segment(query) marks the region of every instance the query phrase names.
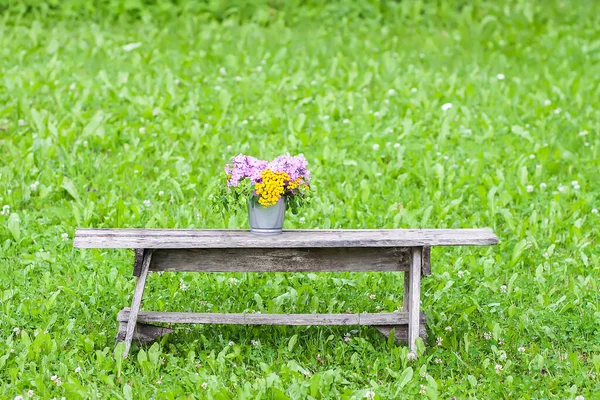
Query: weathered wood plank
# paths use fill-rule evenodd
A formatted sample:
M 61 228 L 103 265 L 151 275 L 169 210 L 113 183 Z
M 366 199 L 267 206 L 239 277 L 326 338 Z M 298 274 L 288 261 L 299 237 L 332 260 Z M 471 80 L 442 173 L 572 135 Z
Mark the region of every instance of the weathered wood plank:
M 144 249 L 134 249 L 135 255 L 134 262 L 133 275 L 137 277 L 139 277 L 141 272 L 143 261 Z
M 149 270 L 153 250 L 144 250 L 144 259 L 139 277 L 137 277 L 137 280 L 131 307 L 127 321 L 125 341 L 125 349 L 123 355 L 124 359 L 128 356 L 136 325 L 138 313 L 139 313 L 140 307 L 146 280 Z
M 276 249 L 252 249 L 159 249 L 154 251 L 150 267 L 151 271 L 225 272 L 243 271 L 248 272 L 273 272 L 342 271 L 407 271 L 411 267 L 412 253 L 409 248 L 352 248 Z
M 375 326 L 380 325 L 400 325 L 407 324 L 409 320 L 409 314 L 405 312 L 381 313 L 339 314 L 278 314 L 210 313 L 168 312 L 140 311 L 137 318 L 138 322 L 149 323 L 156 323 L 160 322 L 167 323 L 196 324 L 226 324 L 249 325 L 367 325 Z M 128 321 L 130 314 L 129 309 L 124 309 L 119 312 L 117 318 L 119 322 Z M 419 318 L 425 321 L 425 315 L 421 314 Z
M 404 312 L 408 312 L 409 310 L 410 298 L 410 290 L 409 292 L 410 284 L 410 271 L 406 271 L 408 272 L 404 272 L 404 291 L 403 296 L 402 311 Z
M 416 345 L 415 341 L 419 335 L 420 329 L 420 291 L 422 260 L 422 248 L 416 246 L 413 250 L 413 263 L 410 271 L 409 288 L 409 308 L 408 312 L 409 316 L 408 331 L 408 341 L 410 350 L 416 354 Z
M 426 276 L 431 275 L 431 266 L 430 257 L 431 247 L 429 246 L 424 246 L 423 249 L 422 270 L 422 275 Z
M 153 341 L 160 337 L 173 332 L 173 329 L 169 328 L 146 324 L 138 322 L 136 326 L 134 331 L 133 340 L 140 344 L 148 343 Z M 127 326 L 127 322 L 119 322 L 119 328 L 116 339 L 116 343 L 118 343 L 125 340 Z
M 186 230 L 164 229 L 77 229 L 74 241 L 74 247 L 81 248 L 150 248 L 154 249 L 175 248 L 313 248 L 336 247 L 399 247 L 432 246 L 490 245 L 498 243 L 496 235 L 486 229 L 395 229 L 371 230 L 289 230 L 275 236 L 261 236 L 253 234 L 246 230 Z

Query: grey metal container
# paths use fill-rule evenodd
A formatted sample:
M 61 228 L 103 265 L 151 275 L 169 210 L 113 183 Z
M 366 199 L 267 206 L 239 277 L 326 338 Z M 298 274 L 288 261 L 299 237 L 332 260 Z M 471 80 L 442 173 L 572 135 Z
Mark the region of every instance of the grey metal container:
M 249 225 L 252 233 L 263 235 L 274 235 L 281 234 L 283 226 L 286 208 L 285 198 L 282 197 L 275 205 L 264 207 L 263 205 L 259 204 L 256 197 L 250 197 L 248 203 Z

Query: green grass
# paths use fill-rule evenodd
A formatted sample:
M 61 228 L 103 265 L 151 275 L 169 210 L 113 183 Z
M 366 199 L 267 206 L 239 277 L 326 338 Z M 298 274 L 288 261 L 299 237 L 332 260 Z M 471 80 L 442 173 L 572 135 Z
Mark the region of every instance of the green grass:
M 11 399 L 32 389 L 38 398 L 186 398 L 235 399 L 362 398 L 371 390 L 380 398 L 600 398 L 600 256 L 598 238 L 600 231 L 600 9 L 597 2 L 474 2 L 460 7 L 441 1 L 388 3 L 389 11 L 369 4 L 291 7 L 284 10 L 259 7 L 246 18 L 234 10 L 223 16 L 185 12 L 169 14 L 151 7 L 142 14 L 118 18 L 80 17 L 8 8 L 0 17 L 0 204 L 11 208 L 0 217 L 0 398 Z M 307 155 L 317 191 L 313 203 L 298 216 L 288 216 L 286 228 L 491 227 L 501 240 L 494 248 L 435 248 L 432 253 L 433 275 L 424 280 L 423 307 L 428 317 L 426 352 L 416 361 L 407 360 L 408 349 L 390 344 L 372 328 L 203 326 L 183 326 L 153 346 L 134 347 L 129 360 L 113 359 L 117 311 L 130 303 L 133 290 L 132 253 L 127 250 L 73 250 L 71 241 L 76 227 L 246 228 L 245 212 L 221 216 L 208 206 L 215 179 L 230 156 L 241 152 L 268 159 L 287 151 Z M 395 274 L 247 274 L 167 274 L 150 276 L 143 308 L 174 311 L 267 312 L 395 311 L 401 303 L 403 278 Z

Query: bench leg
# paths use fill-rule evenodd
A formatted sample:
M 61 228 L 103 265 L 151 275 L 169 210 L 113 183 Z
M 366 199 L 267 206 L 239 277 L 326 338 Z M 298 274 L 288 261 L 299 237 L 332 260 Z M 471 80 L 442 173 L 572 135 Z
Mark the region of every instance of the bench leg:
M 408 273 L 408 310 L 409 314 L 408 333 L 408 344 L 411 352 L 416 353 L 416 349 L 415 340 L 419 337 L 420 329 L 420 288 L 421 278 L 422 256 L 423 247 L 414 247 L 412 250 L 412 262 L 409 275 Z
M 135 328 L 133 338 L 138 344 L 142 344 L 149 343 L 153 341 L 162 336 L 164 336 L 173 332 L 173 329 L 154 325 L 137 322 Z M 127 326 L 127 322 L 119 322 L 119 328 L 116 339 L 116 343 L 124 341 L 126 336 Z M 130 310 L 127 307 L 126 310 Z
M 141 270 L 137 280 L 129 316 L 126 328 L 125 337 L 125 349 L 123 354 L 123 358 L 127 357 L 129 352 L 136 328 L 137 318 L 140 308 L 144 289 L 152 255 L 152 250 L 147 248 L 144 252 L 144 256 Z

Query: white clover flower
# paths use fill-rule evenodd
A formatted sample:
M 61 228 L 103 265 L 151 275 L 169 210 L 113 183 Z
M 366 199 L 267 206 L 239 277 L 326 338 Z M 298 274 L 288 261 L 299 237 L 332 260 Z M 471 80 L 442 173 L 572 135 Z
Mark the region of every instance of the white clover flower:
M 599 213 L 598 209 L 595 208 L 590 211 L 594 214 L 598 214 Z
M 417 358 L 417 357 L 416 353 L 412 352 L 409 352 L 407 356 L 407 359 L 410 361 L 416 360 Z
M 507 286 L 505 285 L 501 285 L 500 289 L 501 293 L 506 293 L 507 291 Z
M 498 363 L 495 367 L 495 370 L 497 374 L 501 374 L 499 373 L 503 370 L 503 366 L 499 364 Z
M 524 353 L 526 351 L 525 347 L 521 346 L 518 348 L 518 352 L 520 353 Z
M 377 111 L 373 113 L 373 116 L 377 118 L 379 118 L 381 115 L 382 114 L 378 111 Z
M 204 383 L 203 382 L 201 386 L 202 388 L 202 389 L 206 390 L 208 388 L 208 384 L 209 383 L 205 382 Z
M 161 112 L 160 108 L 154 108 L 153 111 L 153 115 L 154 117 L 158 116 Z
M 446 103 L 442 105 L 441 108 L 444 111 L 446 111 L 453 107 L 452 103 Z
M 159 196 L 163 196 L 164 194 L 164 190 L 163 192 L 162 190 L 158 192 L 158 194 Z
M 76 89 L 76 84 L 74 83 L 72 83 L 69 87 L 70 90 L 73 91 Z
M 237 278 L 231 277 L 233 278 L 230 278 L 228 283 L 230 286 L 235 284 L 239 283 L 239 280 Z
M 546 189 L 547 186 L 546 183 L 542 182 L 541 184 L 540 182 L 540 189 Z
M 590 133 L 586 130 L 584 130 L 578 133 L 580 134 L 577 135 L 581 136 L 585 136 L 589 134 Z M 21 119 L 20 121 L 22 121 Z
M 350 120 L 348 119 L 344 119 L 343 122 L 345 124 L 349 124 L 350 122 Z
M 348 110 L 353 110 L 353 106 L 349 105 L 348 108 Z
M 464 271 L 461 270 L 460 272 L 459 270 L 457 274 L 459 278 L 463 278 L 464 276 Z
M 329 118 L 329 115 L 326 115 L 324 116 L 323 117 L 324 120 L 329 120 L 330 116 Z
M 548 99 L 544 101 L 544 105 L 547 106 L 549 106 L 551 103 L 552 102 Z
M 36 181 L 30 185 L 31 191 L 36 191 L 39 184 L 39 181 Z
M 13 332 L 17 335 L 19 335 L 21 330 L 20 329 L 19 327 L 15 327 L 14 329 L 13 327 Z
M 242 123 L 244 125 L 248 124 L 248 120 L 243 120 Z
M 149 200 L 144 200 L 143 202 L 144 206 L 149 207 L 151 206 L 151 201 Z
M 532 185 L 528 185 L 526 188 L 527 192 L 533 192 L 534 188 Z
M 379 144 L 373 144 L 373 147 L 372 145 L 373 150 L 379 150 L 380 146 Z
M 580 185 L 576 184 L 578 185 L 574 185 L 573 188 L 575 190 L 579 190 L 580 189 Z
M 437 337 L 436 342 L 437 346 L 442 346 L 443 338 L 441 337 Z
M 262 71 L 263 67 L 262 69 L 262 66 L 257 66 L 256 69 L 258 72 Z
M 229 341 L 228 344 L 229 346 L 233 346 L 235 343 L 233 341 Z
M 25 121 L 23 119 L 19 119 L 18 121 L 18 125 L 20 126 L 24 126 L 25 125 Z
M 435 364 L 439 364 L 438 365 L 442 363 L 442 360 L 438 358 L 435 359 Z
M 189 286 L 184 283 L 183 279 L 180 279 L 180 286 L 179 284 L 180 290 L 184 291 L 187 291 L 189 287 Z
M 219 85 L 215 86 L 215 90 L 218 91 L 220 91 L 222 89 L 221 86 L 217 86 Z
M 226 75 L 227 73 L 225 68 L 223 67 L 222 66 L 219 70 L 219 71 L 222 75 Z
M 541 164 L 537 164 L 536 167 L 536 169 L 541 169 L 542 167 L 542 165 Z
M 83 141 L 83 146 L 87 148 L 88 146 L 88 141 L 86 140 Z
M 175 79 L 174 82 L 175 85 L 179 85 L 180 84 L 180 80 L 179 79 Z
M 311 85 L 315 86 L 316 84 L 317 86 L 317 81 L 316 80 L 312 80 L 311 83 Z
M 575 400 L 585 400 L 583 395 L 579 395 L 575 397 Z
M 532 154 L 528 157 L 531 159 L 535 159 L 535 155 L 533 154 Z
M 561 111 L 561 108 L 556 108 L 554 111 L 555 114 L 557 114 L 561 113 L 562 109 Z
M 392 146 L 396 149 L 400 148 L 400 144 L 398 143 L 396 143 Z
M 450 158 L 448 156 L 444 156 L 443 158 L 444 160 L 448 160 Z
M 365 395 L 366 399 L 367 399 L 371 400 L 375 398 L 375 394 L 376 395 L 374 391 L 367 391 Z
M 507 356 L 505 352 L 503 350 L 500 354 L 499 359 L 502 360 L 506 360 L 507 358 Z
M 418 92 L 417 91 L 417 88 L 413 88 L 415 87 L 411 88 L 411 92 L 414 93 Z
M 15 396 L 13 400 L 23 400 L 23 396 L 22 395 L 19 395 Z
M 69 235 L 67 233 L 63 233 L 61 234 L 61 238 L 64 242 L 65 241 L 69 240 Z
M 570 183 L 574 186 L 577 186 L 578 185 L 578 181 L 576 180 L 574 180 Z
M 35 393 L 34 392 L 33 390 L 29 389 L 27 393 L 29 397 L 33 397 Z
M 490 340 L 492 337 L 492 335 L 488 332 L 484 332 L 484 334 L 483 335 L 486 340 Z
M 4 205 L 2 208 L 2 212 L 1 210 L 0 215 L 9 215 L 10 213 L 10 206 L 8 205 Z
M 445 331 L 450 332 L 452 331 L 452 327 L 451 326 L 447 326 L 445 329 Z
M 348 343 L 352 340 L 350 336 L 346 335 L 344 337 L 344 342 Z
M 299 220 L 299 222 L 303 224 L 304 222 L 305 224 L 305 217 L 300 217 Z
M 500 80 L 504 80 L 505 76 L 506 75 L 499 73 L 501 74 L 497 74 L 497 79 Z
M 388 95 L 395 95 L 396 93 L 397 92 L 393 89 L 389 89 L 387 92 Z
M 558 191 L 562 193 L 564 193 L 566 191 L 566 187 L 561 184 L 558 187 Z
M 138 131 L 140 134 L 145 134 L 146 131 L 144 127 L 140 127 Z
M 376 299 L 376 295 L 374 294 L 369 294 L 368 297 L 373 300 Z
M 76 367 L 74 371 L 75 373 L 79 373 L 81 370 L 82 369 L 78 366 L 79 367 Z
M 420 384 L 420 388 L 419 392 L 420 394 L 424 394 L 426 393 L 425 388 L 426 387 L 422 384 Z
M 51 380 L 58 386 L 62 385 L 61 384 L 61 380 L 60 377 L 59 377 L 55 375 L 53 375 L 52 377 L 51 375 Z
M 239 76 L 236 76 L 234 79 L 239 82 L 240 81 L 243 79 Z

